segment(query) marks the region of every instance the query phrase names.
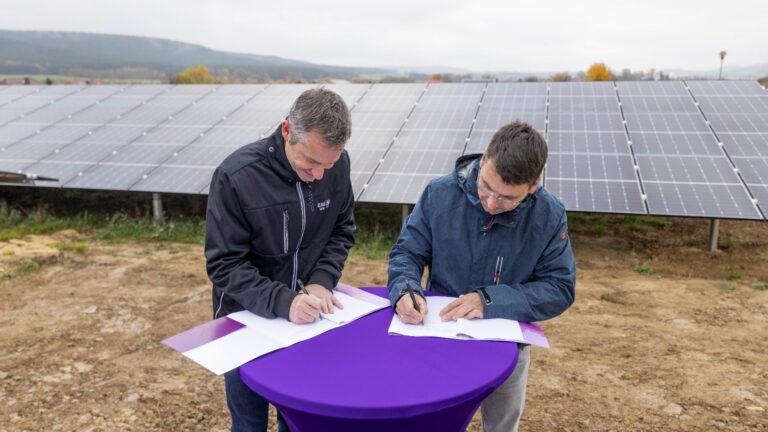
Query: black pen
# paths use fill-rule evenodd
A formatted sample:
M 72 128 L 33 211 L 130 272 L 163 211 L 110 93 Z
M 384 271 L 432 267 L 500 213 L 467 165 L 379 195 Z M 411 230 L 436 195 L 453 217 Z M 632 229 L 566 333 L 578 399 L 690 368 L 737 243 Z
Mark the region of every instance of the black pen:
M 409 294 L 415 310 L 420 313 L 420 308 L 415 296 L 414 291 L 411 287 L 409 280 L 406 280 L 406 290 Z
M 301 292 L 307 295 L 309 295 L 309 293 L 306 289 L 304 285 L 300 279 L 297 279 L 297 283 L 300 288 Z

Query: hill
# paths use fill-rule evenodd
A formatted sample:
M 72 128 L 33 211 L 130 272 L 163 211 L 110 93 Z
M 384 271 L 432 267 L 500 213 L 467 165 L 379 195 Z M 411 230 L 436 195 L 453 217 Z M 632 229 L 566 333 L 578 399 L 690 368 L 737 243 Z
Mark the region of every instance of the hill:
M 210 68 L 214 74 L 235 81 L 281 79 L 288 77 L 295 79 L 313 80 L 328 77 L 350 79 L 363 74 L 381 74 L 389 72 L 383 69 L 344 67 L 321 65 L 279 57 L 218 51 L 199 45 L 158 38 L 69 32 L 27 31 L 0 30 L 0 75 L 65 75 L 89 78 L 167 79 L 174 74 L 192 66 L 204 64 Z

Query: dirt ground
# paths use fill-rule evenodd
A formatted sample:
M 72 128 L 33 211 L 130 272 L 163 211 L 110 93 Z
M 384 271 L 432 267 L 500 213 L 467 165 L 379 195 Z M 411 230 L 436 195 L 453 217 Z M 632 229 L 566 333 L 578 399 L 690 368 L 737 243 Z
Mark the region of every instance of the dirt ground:
M 720 253 L 706 252 L 708 221 L 671 219 L 660 224 L 608 218 L 581 224 L 584 228 L 571 230 L 579 270 L 576 303 L 564 315 L 543 324 L 553 348 L 534 348 L 522 431 L 768 431 L 768 260 L 768 223 L 722 221 Z M 224 431 L 229 427 L 222 380 L 161 344 L 162 339 L 211 319 L 209 286 L 204 269 L 202 246 L 179 244 L 122 244 L 86 243 L 84 252 L 56 250 L 51 243 L 84 240 L 75 232 L 60 232 L 50 236 L 34 236 L 0 243 L 0 378 L 0 431 L 172 431 L 181 430 Z M 354 254 L 342 280 L 353 285 L 384 285 L 386 262 Z M 481 431 L 478 414 L 469 430 Z M 23 264 L 32 258 L 40 267 Z

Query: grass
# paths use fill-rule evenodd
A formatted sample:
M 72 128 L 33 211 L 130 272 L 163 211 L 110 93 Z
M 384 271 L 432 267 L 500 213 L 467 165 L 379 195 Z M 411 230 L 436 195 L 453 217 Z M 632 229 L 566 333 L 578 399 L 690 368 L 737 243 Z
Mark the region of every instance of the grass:
M 397 238 L 397 233 L 390 231 L 383 231 L 378 229 L 374 230 L 357 230 L 354 249 L 369 259 L 386 259 L 391 249 Z
M 92 235 L 92 239 L 98 241 L 105 241 L 111 243 L 118 243 L 128 241 L 141 241 L 164 242 L 169 241 L 200 244 L 204 243 L 205 229 L 205 222 L 201 219 L 197 219 L 166 221 L 159 222 L 154 220 L 130 218 L 122 214 L 116 214 L 102 227 Z
M 40 264 L 35 261 L 30 259 L 26 259 L 19 264 L 14 270 L 6 272 L 2 275 L 3 278 L 10 279 L 22 275 L 36 271 L 40 268 Z
M 3 250 L 2 253 L 3 256 L 10 256 L 15 255 L 15 251 L 10 249 L 5 249 L 7 250 Z
M 645 263 L 635 268 L 635 272 L 636 272 L 642 275 L 649 276 L 652 274 L 652 269 L 649 263 Z
M 53 216 L 44 206 L 27 213 L 23 213 L 0 202 L 0 241 L 16 239 L 29 235 L 43 235 L 50 234 L 63 230 L 74 230 L 89 237 L 90 240 L 117 243 L 131 241 L 152 241 L 159 242 L 170 241 L 202 244 L 204 240 L 204 220 L 197 218 L 158 222 L 150 219 L 140 218 L 131 218 L 121 213 L 110 215 L 85 212 L 69 217 Z M 63 250 L 71 250 L 80 252 L 84 249 L 84 245 L 60 243 L 53 247 Z
M 50 245 L 52 247 L 61 251 L 68 251 L 80 253 L 84 253 L 85 249 L 85 244 L 80 242 L 58 242 Z
M 758 282 L 753 285 L 753 289 L 760 291 L 768 291 L 768 283 L 766 283 L 761 281 L 759 282 Z
M 148 218 L 138 218 L 130 217 L 123 213 L 116 213 L 112 215 L 85 212 L 65 217 L 53 215 L 47 208 L 41 207 L 26 213 L 8 206 L 0 200 L 0 242 L 23 237 L 29 235 L 47 235 L 63 230 L 74 230 L 86 237 L 77 242 L 58 242 L 50 246 L 60 250 L 84 253 L 87 242 L 92 241 L 116 244 L 127 242 L 173 242 L 203 244 L 205 236 L 205 222 L 203 218 L 189 218 L 169 220 L 159 222 Z M 399 223 L 397 210 L 361 206 L 356 237 L 355 251 L 371 259 L 385 259 L 397 238 L 399 231 Z M 3 255 L 10 255 L 14 252 L 3 251 Z
M 740 270 L 735 268 L 730 267 L 726 267 L 725 274 L 725 279 L 729 281 L 732 281 L 741 279 L 742 275 Z

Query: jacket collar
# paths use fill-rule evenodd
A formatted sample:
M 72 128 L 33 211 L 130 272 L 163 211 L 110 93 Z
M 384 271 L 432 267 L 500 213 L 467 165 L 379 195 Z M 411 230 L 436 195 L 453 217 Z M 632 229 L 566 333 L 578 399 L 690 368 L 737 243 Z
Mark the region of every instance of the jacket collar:
M 457 159 L 454 174 L 456 180 L 472 206 L 476 208 L 485 215 L 485 220 L 491 220 L 492 216 L 483 209 L 477 190 L 477 185 L 480 160 L 483 154 L 468 154 Z M 532 194 L 513 210 L 498 214 L 493 219 L 493 224 L 511 225 L 514 226 L 518 215 L 525 212 L 528 212 L 538 198 L 541 185 L 539 185 L 534 193 Z
M 288 182 L 295 182 L 300 181 L 300 179 L 288 161 L 285 151 L 285 142 L 282 135 L 280 126 L 269 138 L 267 155 L 270 166 L 280 177 Z

